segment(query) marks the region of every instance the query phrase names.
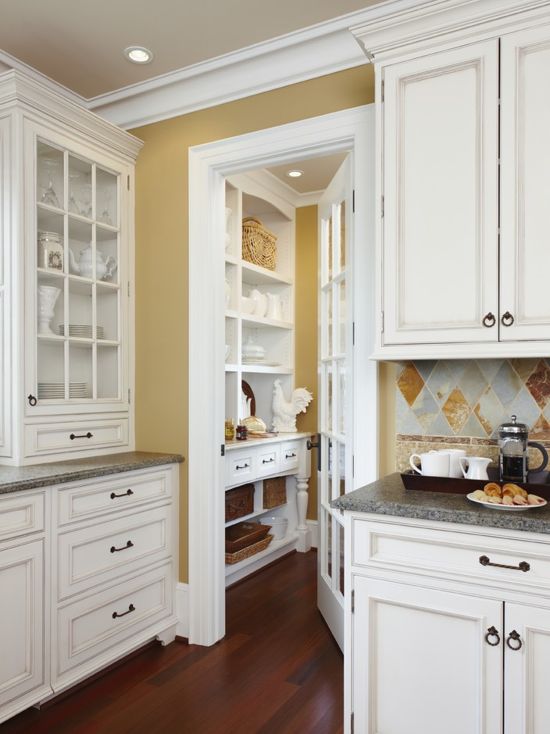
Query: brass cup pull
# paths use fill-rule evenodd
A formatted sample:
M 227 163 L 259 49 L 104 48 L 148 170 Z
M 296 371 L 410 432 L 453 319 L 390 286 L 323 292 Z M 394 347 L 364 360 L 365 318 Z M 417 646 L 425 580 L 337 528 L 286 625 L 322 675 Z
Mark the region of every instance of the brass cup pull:
M 114 546 L 111 546 L 110 551 L 110 553 L 113 553 L 122 551 L 126 549 L 132 548 L 134 545 L 132 541 L 128 539 L 127 544 L 123 546 L 118 548 Z
M 135 606 L 132 604 L 130 604 L 128 610 L 122 613 L 114 612 L 112 614 L 112 618 L 115 619 L 123 617 L 132 612 L 135 611 Z
M 500 643 L 500 636 L 497 630 L 493 625 L 487 631 L 485 638 L 486 642 L 491 646 L 498 646 Z M 491 638 L 494 638 L 494 641 L 491 641 Z
M 522 641 L 519 634 L 515 629 L 509 635 L 506 640 L 506 644 L 511 650 L 516 651 L 520 649 L 523 645 Z
M 501 322 L 503 326 L 508 327 L 514 324 L 514 318 L 512 314 L 508 311 L 507 311 L 502 315 L 501 320 Z
M 491 562 L 489 557 L 485 555 L 479 556 L 479 563 L 484 566 L 489 566 L 508 569 L 515 570 L 519 570 L 523 572 L 528 572 L 530 569 L 530 564 L 525 561 L 521 561 L 517 566 L 492 562 Z
M 489 311 L 483 318 L 482 322 L 485 327 L 489 328 L 493 327 L 496 323 L 496 319 L 493 313 Z

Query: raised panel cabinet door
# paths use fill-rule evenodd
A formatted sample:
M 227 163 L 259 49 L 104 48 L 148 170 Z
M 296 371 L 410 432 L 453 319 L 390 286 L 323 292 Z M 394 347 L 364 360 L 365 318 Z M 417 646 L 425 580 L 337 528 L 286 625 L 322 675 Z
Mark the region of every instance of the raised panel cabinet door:
M 422 344 L 498 341 L 498 40 L 490 40 L 388 66 L 384 69 L 383 136 L 383 344 Z
M 550 270 L 550 91 L 550 25 L 504 35 L 501 42 L 501 307 L 501 341 L 550 339 L 550 291 L 548 287 L 548 274 Z
M 355 610 L 352 616 L 352 706 L 355 734 L 467 734 L 502 734 L 502 602 L 357 576 L 353 580 L 355 595 Z
M 4 707 L 8 708 L 11 702 L 34 689 L 44 685 L 44 677 L 43 638 L 44 634 L 43 541 L 38 540 L 13 548 L 1 548 L 0 556 L 0 721 Z
M 505 655 L 505 734 L 548 734 L 550 719 L 550 700 L 547 681 L 550 675 L 550 610 L 541 608 L 506 603 L 505 608 L 506 627 L 503 636 Z

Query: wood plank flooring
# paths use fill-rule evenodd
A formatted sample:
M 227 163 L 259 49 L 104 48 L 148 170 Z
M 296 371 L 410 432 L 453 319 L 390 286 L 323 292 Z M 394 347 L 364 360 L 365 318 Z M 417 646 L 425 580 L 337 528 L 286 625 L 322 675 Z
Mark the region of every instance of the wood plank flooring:
M 227 635 L 221 642 L 209 648 L 195 646 L 179 641 L 164 648 L 157 644 L 147 647 L 127 661 L 39 711 L 31 708 L 0 726 L 0 734 L 172 734 L 341 734 L 343 730 L 343 664 L 341 654 L 316 608 L 316 553 L 293 554 L 227 591 Z

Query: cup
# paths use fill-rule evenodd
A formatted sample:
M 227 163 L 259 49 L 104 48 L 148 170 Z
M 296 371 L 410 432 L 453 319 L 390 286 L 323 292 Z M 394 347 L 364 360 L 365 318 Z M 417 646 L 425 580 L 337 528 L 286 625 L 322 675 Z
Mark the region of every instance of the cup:
M 411 468 L 416 472 L 424 476 L 434 476 L 449 477 L 450 457 L 449 453 L 440 453 L 436 451 L 429 451 L 431 452 L 419 454 L 412 454 L 409 460 Z M 420 468 L 414 463 L 414 459 L 420 460 Z
M 468 479 L 487 480 L 488 476 L 487 467 L 491 462 L 491 458 L 481 457 L 459 457 L 459 462 L 464 478 Z M 467 471 L 465 467 L 466 462 L 468 467 Z
M 462 478 L 463 475 L 459 460 L 460 458 L 466 456 L 466 451 L 462 449 L 442 449 L 436 453 L 443 454 L 449 454 L 449 472 L 448 476 L 454 478 Z

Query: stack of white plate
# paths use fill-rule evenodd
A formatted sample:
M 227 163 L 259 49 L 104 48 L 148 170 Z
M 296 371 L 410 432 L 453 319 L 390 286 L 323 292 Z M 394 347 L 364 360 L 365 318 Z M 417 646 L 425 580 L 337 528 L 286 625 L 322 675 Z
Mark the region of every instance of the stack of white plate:
M 65 396 L 65 391 L 64 384 L 59 382 L 38 382 L 38 398 L 44 400 L 49 399 L 62 400 Z M 70 382 L 69 387 L 69 395 L 71 399 L 83 399 L 91 397 L 87 382 Z
M 93 329 L 91 325 L 69 324 L 69 337 L 74 337 L 92 339 L 93 337 Z M 96 328 L 98 339 L 104 339 L 104 327 L 98 325 Z M 58 331 L 61 336 L 65 336 L 65 329 L 63 324 L 58 325 Z

